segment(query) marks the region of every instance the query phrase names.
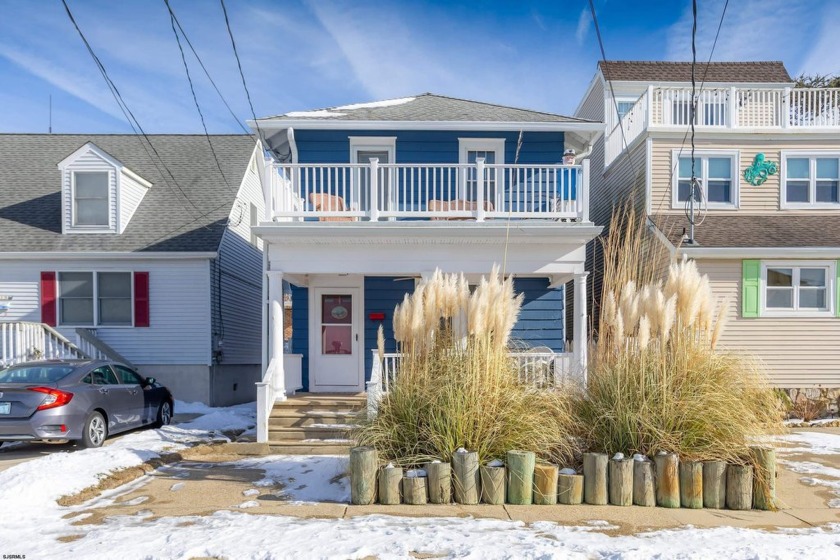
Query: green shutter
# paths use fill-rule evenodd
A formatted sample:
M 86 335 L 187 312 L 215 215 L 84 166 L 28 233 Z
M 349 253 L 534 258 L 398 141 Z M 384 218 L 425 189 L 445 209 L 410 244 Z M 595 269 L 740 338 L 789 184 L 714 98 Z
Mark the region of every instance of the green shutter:
M 760 300 L 760 260 L 742 260 L 742 317 L 747 318 L 755 318 L 759 317 Z
M 836 272 L 835 287 L 836 296 L 835 303 L 835 315 L 840 318 L 840 260 L 836 261 L 835 274 Z

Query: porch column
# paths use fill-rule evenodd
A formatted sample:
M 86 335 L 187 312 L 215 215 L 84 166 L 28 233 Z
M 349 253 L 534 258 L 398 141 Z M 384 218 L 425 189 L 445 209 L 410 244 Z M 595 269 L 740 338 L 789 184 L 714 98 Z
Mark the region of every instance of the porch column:
M 274 362 L 274 373 L 271 383 L 276 400 L 285 400 L 286 396 L 285 385 L 285 374 L 283 361 L 284 357 L 284 305 L 283 282 L 283 273 L 278 271 L 267 271 L 268 278 L 269 322 L 269 368 L 271 368 L 271 363 Z
M 575 274 L 574 281 L 574 330 L 573 341 L 575 361 L 583 376 L 584 383 L 586 380 L 588 339 L 587 332 L 588 315 L 587 310 L 586 281 L 588 276 L 588 272 Z

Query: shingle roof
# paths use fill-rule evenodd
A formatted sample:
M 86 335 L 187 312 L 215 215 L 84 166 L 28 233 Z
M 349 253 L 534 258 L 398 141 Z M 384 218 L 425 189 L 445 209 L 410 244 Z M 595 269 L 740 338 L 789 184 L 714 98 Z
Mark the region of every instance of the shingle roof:
M 757 248 L 824 247 L 840 247 L 840 214 L 823 215 L 787 214 L 783 215 L 707 215 L 701 224 L 695 228 L 695 238 L 701 247 L 736 248 L 740 247 Z M 650 217 L 658 229 L 666 235 L 673 244 L 678 244 L 689 225 L 685 216 L 658 214 Z
M 595 122 L 556 114 L 449 97 L 430 93 L 424 93 L 416 96 L 397 99 L 332 107 L 308 111 L 297 111 L 262 119 L 283 120 L 322 119 L 346 121 L 388 121 L 493 122 Z
M 789 83 L 793 82 L 783 63 L 779 61 L 759 61 L 757 62 L 724 62 L 698 63 L 695 72 L 697 81 L 713 82 L 756 83 Z M 671 82 L 691 82 L 691 62 L 645 61 L 600 61 L 599 67 L 607 80 L 618 81 Z
M 140 138 L 133 135 L 80 135 L 0 134 L 0 252 L 157 251 L 177 251 L 200 252 L 217 250 L 238 189 L 254 149 L 254 139 L 245 135 L 211 135 L 213 145 L 224 173 L 223 178 L 212 156 L 206 137 L 199 135 L 150 135 L 152 143 L 190 202 L 186 200 L 161 165 L 160 171 L 144 148 Z M 93 143 L 152 184 L 123 234 L 61 234 L 60 173 L 56 164 L 88 142 Z

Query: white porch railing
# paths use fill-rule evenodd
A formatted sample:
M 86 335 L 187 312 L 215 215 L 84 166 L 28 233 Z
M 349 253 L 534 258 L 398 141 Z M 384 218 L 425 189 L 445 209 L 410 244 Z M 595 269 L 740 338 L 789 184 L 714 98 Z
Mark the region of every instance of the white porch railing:
M 574 353 L 536 352 L 510 352 L 510 357 L 517 362 L 519 377 L 522 382 L 541 389 L 551 388 L 567 383 L 584 383 L 584 376 L 577 364 Z M 381 361 L 377 350 L 373 350 L 373 363 L 370 381 L 367 384 L 367 401 L 369 417 L 375 416 L 378 410 L 378 404 L 382 396 L 388 393 L 398 374 L 400 362 L 402 357 L 401 353 L 385 353 Z
M 31 360 L 44 359 L 83 359 L 91 357 L 53 328 L 41 323 L 23 322 L 0 322 L 0 367 L 6 367 Z
M 697 129 L 772 129 L 795 131 L 814 131 L 829 129 L 840 129 L 840 88 L 704 88 L 696 93 L 696 114 L 693 118 Z M 621 122 L 625 135 L 616 125 L 605 138 L 605 165 L 609 165 L 643 132 L 648 129 L 688 126 L 691 122 L 693 101 L 691 87 L 658 87 L 650 86 L 623 118 Z
M 588 184 L 585 165 L 535 165 L 487 164 L 480 158 L 475 164 L 420 164 L 380 163 L 376 160 L 362 164 L 271 164 L 270 209 L 272 221 L 285 221 L 315 219 L 325 221 L 370 221 L 402 219 L 473 219 L 479 221 L 492 218 L 588 220 Z
M 258 413 L 257 432 L 257 441 L 263 443 L 268 441 L 268 419 L 274 406 L 277 395 L 282 393 L 278 386 L 281 382 L 282 370 L 282 358 L 272 358 L 261 382 L 256 382 L 257 390 L 257 409 Z

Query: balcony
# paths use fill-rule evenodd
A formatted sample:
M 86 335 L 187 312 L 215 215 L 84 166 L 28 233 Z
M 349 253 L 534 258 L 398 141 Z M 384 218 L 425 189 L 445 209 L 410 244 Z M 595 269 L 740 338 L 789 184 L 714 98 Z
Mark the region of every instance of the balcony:
M 472 220 L 480 222 L 493 219 L 542 220 L 588 222 L 588 160 L 581 165 L 530 164 L 487 164 L 481 159 L 471 164 L 383 164 L 374 159 L 370 163 L 352 164 L 288 164 L 272 163 L 268 165 L 270 199 L 269 212 L 273 222 L 304 221 L 331 221 Z
M 840 131 L 840 89 L 786 88 L 702 88 L 696 96 L 696 115 L 692 112 L 693 101 L 691 89 L 683 87 L 650 87 L 621 119 L 621 130 L 617 123 L 608 134 L 605 143 L 605 166 L 613 161 L 646 130 L 678 128 L 684 130 L 691 122 L 693 116 L 696 130 L 730 130 L 742 132 L 778 131 L 801 132 Z

